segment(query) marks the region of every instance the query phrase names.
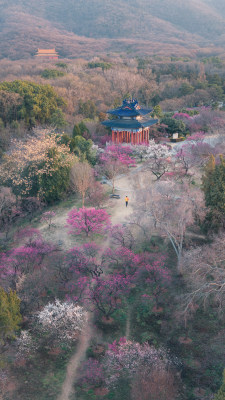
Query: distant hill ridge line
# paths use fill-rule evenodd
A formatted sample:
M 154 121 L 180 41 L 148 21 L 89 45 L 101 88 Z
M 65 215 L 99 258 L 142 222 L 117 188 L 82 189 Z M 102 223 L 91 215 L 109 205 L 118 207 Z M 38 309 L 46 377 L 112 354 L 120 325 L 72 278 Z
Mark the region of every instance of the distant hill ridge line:
M 180 40 L 180 45 L 190 49 L 200 46 L 206 47 L 214 44 L 224 46 L 225 24 L 225 0 L 217 0 L 215 4 L 213 0 L 150 0 L 86 0 L 82 3 L 78 0 L 41 0 L 37 2 L 33 0 L 2 0 L 0 6 L 0 58 L 6 57 L 14 59 L 21 58 L 28 58 L 39 48 L 56 48 L 60 52 L 62 57 L 73 57 L 82 55 L 82 45 L 84 54 L 93 52 L 90 47 L 90 43 L 100 51 L 116 51 L 116 41 L 120 40 L 120 46 L 124 41 L 124 51 L 128 51 L 126 47 L 126 40 L 129 47 L 129 40 L 137 41 L 137 52 L 141 51 L 141 43 L 150 41 L 155 50 L 157 43 L 152 43 L 153 39 L 160 44 L 172 44 Z

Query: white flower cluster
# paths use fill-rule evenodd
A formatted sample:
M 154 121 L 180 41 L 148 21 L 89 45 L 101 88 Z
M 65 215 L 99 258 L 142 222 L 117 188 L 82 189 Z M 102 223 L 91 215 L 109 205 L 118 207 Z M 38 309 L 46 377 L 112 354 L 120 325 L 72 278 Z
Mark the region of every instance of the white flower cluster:
M 64 339 L 71 340 L 75 338 L 75 334 L 81 331 L 83 327 L 84 323 L 86 319 L 86 313 L 83 308 L 79 306 L 72 303 L 66 302 L 61 302 L 57 299 L 54 303 L 50 303 L 45 306 L 43 310 L 39 313 L 37 317 L 38 321 L 42 326 L 44 330 L 48 331 L 55 334 L 59 339 Z
M 147 343 L 141 344 L 130 341 L 126 341 L 125 343 L 121 343 L 117 345 L 114 349 L 109 349 L 106 353 L 104 360 L 104 367 L 107 372 L 107 376 L 106 381 L 107 385 L 114 387 L 121 373 L 124 373 L 131 378 L 141 369 L 151 369 L 153 368 L 162 369 L 166 366 L 170 365 L 171 362 L 165 349 L 157 349 L 153 346 L 149 346 Z
M 155 143 L 154 139 L 149 141 L 149 145 L 141 145 L 135 146 L 132 149 L 133 154 L 138 157 L 141 159 L 146 160 L 153 158 L 165 158 L 169 157 L 170 153 L 170 151 L 166 145 L 160 144 Z
M 20 336 L 17 341 L 18 350 L 18 354 L 21 355 L 27 354 L 36 350 L 38 346 L 36 344 L 32 337 L 31 333 L 28 331 L 22 330 L 20 334 Z

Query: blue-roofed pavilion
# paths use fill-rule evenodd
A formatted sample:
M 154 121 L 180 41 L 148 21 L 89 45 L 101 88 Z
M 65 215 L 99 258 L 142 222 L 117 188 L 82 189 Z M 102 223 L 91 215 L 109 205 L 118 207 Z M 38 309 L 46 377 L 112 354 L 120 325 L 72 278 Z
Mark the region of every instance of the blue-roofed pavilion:
M 101 123 L 105 126 L 111 128 L 112 132 L 112 142 L 116 144 L 121 143 L 127 143 L 136 144 L 149 143 L 149 130 L 151 126 L 156 124 L 159 121 L 150 117 L 149 115 L 152 111 L 152 108 L 141 108 L 138 104 L 137 100 L 134 99 L 130 100 L 124 99 L 122 106 L 115 109 L 109 110 L 107 112 L 115 117 L 115 119 L 104 121 Z

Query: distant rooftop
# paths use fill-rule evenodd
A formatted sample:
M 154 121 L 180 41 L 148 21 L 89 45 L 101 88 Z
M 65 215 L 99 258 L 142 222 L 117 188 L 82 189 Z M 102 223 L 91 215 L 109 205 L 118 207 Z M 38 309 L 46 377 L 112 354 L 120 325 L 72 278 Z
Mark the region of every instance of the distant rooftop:
M 56 50 L 54 49 L 38 49 L 37 53 L 38 51 L 38 53 L 49 54 L 56 54 Z
M 112 115 L 114 115 L 120 118 L 123 117 L 133 117 L 144 116 L 152 112 L 152 108 L 147 109 L 143 108 L 142 108 L 138 105 L 138 101 L 135 99 L 130 100 L 127 99 L 123 100 L 123 105 L 115 109 L 109 110 L 106 112 Z
M 36 54 L 35 57 L 39 57 L 57 59 L 59 56 L 55 49 L 54 48 L 52 49 L 38 49 Z

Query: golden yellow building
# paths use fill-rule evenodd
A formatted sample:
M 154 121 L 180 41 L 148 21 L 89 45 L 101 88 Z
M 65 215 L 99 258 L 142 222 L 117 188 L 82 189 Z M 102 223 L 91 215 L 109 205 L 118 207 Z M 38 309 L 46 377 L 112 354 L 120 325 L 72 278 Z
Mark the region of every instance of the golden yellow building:
M 38 49 L 36 54 L 35 57 L 39 58 L 37 59 L 50 60 L 58 60 L 59 56 L 55 49 Z

